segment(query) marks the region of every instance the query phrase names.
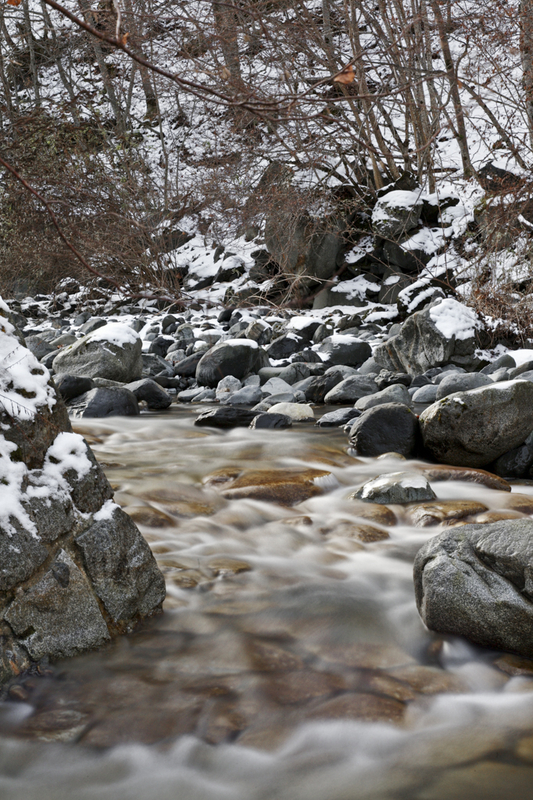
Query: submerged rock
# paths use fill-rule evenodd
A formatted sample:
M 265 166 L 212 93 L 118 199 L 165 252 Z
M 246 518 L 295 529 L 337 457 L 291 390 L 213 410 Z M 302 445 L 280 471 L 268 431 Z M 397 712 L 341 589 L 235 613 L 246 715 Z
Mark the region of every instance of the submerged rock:
M 417 553 L 414 566 L 415 590 L 418 609 L 426 625 L 436 632 L 464 636 L 472 642 L 491 648 L 506 650 L 528 657 L 533 657 L 533 641 L 531 634 L 533 623 L 533 586 L 531 565 L 533 561 L 533 519 L 517 519 L 482 525 L 469 525 L 447 531 L 432 539 Z
M 163 579 L 151 551 L 133 522 L 111 499 L 113 492 L 83 437 L 72 433 L 66 412 L 45 370 L 16 339 L 4 305 L 0 300 L 0 346 L 13 357 L 13 369 L 8 358 L 0 380 L 4 408 L 0 441 L 0 610 L 0 685 L 42 659 L 71 656 L 101 645 L 122 632 L 132 629 L 138 620 L 159 610 L 166 593 Z

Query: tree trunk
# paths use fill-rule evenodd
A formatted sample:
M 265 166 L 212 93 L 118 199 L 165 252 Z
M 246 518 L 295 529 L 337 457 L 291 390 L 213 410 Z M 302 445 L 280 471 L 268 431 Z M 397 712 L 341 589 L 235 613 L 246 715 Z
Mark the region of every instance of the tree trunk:
M 533 0 L 521 0 L 520 7 L 520 41 L 521 57 L 523 73 L 523 84 L 527 117 L 528 121 L 531 147 L 533 147 Z

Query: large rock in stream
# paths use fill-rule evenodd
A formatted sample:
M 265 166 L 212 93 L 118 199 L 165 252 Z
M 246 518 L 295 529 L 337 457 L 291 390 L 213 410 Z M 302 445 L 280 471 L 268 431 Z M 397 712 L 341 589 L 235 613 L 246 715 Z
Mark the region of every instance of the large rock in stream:
M 112 500 L 113 491 L 83 437 L 72 432 L 64 405 L 56 393 L 48 372 L 16 336 L 7 307 L 0 299 L 0 349 L 4 360 L 0 378 L 0 577 L 0 685 L 44 658 L 69 657 L 102 645 L 119 634 L 131 630 L 140 619 L 158 611 L 165 596 L 165 583 L 149 547 L 132 521 Z
M 101 327 L 61 350 L 53 361 L 53 368 L 56 374 L 60 373 L 91 378 L 100 378 L 127 383 L 141 378 L 143 369 L 142 354 L 142 342 L 137 332 L 127 325 L 116 323 L 111 323 Z
M 472 642 L 487 647 L 505 650 L 533 658 L 533 519 L 515 519 L 480 525 L 474 524 L 448 530 L 430 540 L 417 554 L 414 565 L 415 592 L 418 609 L 427 627 L 436 632 L 463 636 Z
M 380 366 L 388 370 L 405 372 L 411 375 L 419 375 L 431 368 L 451 363 L 470 368 L 475 365 L 474 351 L 476 347 L 475 332 L 480 323 L 475 312 L 452 298 L 445 298 L 408 317 L 397 334 L 375 348 L 373 356 Z
M 420 426 L 424 445 L 432 456 L 439 462 L 457 466 L 483 467 L 524 442 L 533 429 L 533 382 L 517 380 L 502 382 L 464 392 L 455 393 L 429 406 L 420 416 Z

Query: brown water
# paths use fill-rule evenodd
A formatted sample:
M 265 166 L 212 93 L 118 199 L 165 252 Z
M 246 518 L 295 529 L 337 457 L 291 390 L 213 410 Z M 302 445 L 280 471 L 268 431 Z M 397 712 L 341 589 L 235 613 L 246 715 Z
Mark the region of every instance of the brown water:
M 472 647 L 460 639 L 438 637 L 425 631 L 413 603 L 412 562 L 417 549 L 442 526 L 419 527 L 404 509 L 357 504 L 347 496 L 367 478 L 411 466 L 394 458 L 356 459 L 349 455 L 344 433 L 301 426 L 288 431 L 215 431 L 193 428 L 196 409 L 185 408 L 164 415 L 85 422 L 77 427 L 89 440 L 116 490 L 116 499 L 132 514 L 152 547 L 168 583 L 165 613 L 102 651 L 55 665 L 19 683 L 0 712 L 0 799 L 168 800 L 360 800 L 463 800 L 533 796 L 533 663 Z M 432 483 L 440 501 L 455 501 L 455 516 L 469 512 L 468 520 L 490 519 L 489 512 L 520 514 L 533 510 L 532 487 L 514 487 L 511 494 L 458 480 Z

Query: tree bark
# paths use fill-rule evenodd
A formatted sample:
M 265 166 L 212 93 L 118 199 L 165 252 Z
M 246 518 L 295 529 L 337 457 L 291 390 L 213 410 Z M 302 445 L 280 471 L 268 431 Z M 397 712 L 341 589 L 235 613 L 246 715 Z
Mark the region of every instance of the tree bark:
M 533 0 L 521 0 L 520 7 L 520 45 L 523 74 L 523 85 L 531 146 L 533 147 Z

